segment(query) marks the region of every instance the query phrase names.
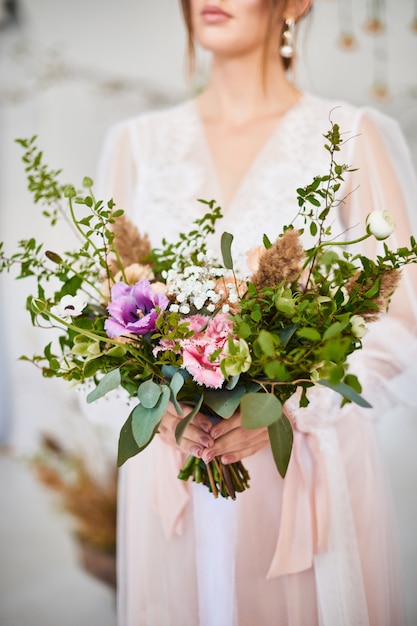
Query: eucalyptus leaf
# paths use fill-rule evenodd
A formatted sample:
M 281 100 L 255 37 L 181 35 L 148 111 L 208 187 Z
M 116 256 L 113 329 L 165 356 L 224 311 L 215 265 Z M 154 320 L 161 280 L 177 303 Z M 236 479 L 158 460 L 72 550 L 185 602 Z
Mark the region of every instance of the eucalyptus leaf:
M 178 415 L 182 415 L 183 412 L 180 405 L 177 400 L 177 395 L 183 386 L 185 381 L 182 375 L 177 371 L 172 378 L 170 385 L 171 395 L 171 400 L 174 405 Z
M 233 259 L 231 253 L 231 247 L 233 239 L 233 235 L 227 232 L 224 232 L 221 237 L 221 251 L 224 265 L 226 269 L 233 270 Z
M 242 420 L 242 427 L 249 429 L 254 429 L 262 427 L 266 427 L 277 421 L 282 416 L 282 404 L 274 394 L 270 393 L 246 393 L 242 398 L 240 403 Z
M 137 392 L 137 396 L 141 403 L 146 409 L 150 409 L 154 408 L 157 404 L 161 395 L 162 391 L 161 386 L 151 380 L 147 380 L 140 385 Z
M 87 397 L 87 402 L 90 403 L 102 397 L 111 391 L 119 386 L 121 381 L 121 377 L 119 368 L 116 368 L 105 375 L 99 382 L 95 389 L 90 392 Z
M 158 403 L 153 408 L 147 408 L 142 404 L 137 405 L 131 414 L 132 418 L 132 430 L 133 436 L 139 448 L 143 449 L 152 439 L 161 420 L 167 410 L 169 401 L 170 392 L 168 386 L 163 386 Z
M 240 374 L 238 374 L 233 376 L 232 376 L 226 385 L 226 389 L 231 390 L 233 390 L 236 386 L 240 378 Z
M 286 347 L 288 343 L 294 334 L 297 328 L 296 324 L 290 324 L 290 325 L 283 329 L 278 331 L 282 347 Z
M 178 423 L 176 427 L 175 432 L 176 441 L 178 445 L 180 444 L 185 430 L 193 418 L 199 411 L 202 405 L 204 398 L 204 394 L 202 394 L 199 400 L 190 413 L 189 413 Z
M 135 440 L 133 436 L 132 429 L 132 417 L 130 414 L 128 418 L 122 427 L 120 432 L 118 445 L 118 449 L 117 466 L 120 467 L 130 458 L 134 456 L 140 452 L 140 449 Z
M 372 405 L 346 383 L 340 382 L 336 384 L 333 384 L 327 380 L 318 380 L 317 383 L 323 386 L 331 389 L 337 392 L 347 399 L 357 404 L 362 407 L 367 408 L 372 408 Z
M 284 479 L 288 466 L 290 460 L 293 443 L 293 432 L 291 424 L 286 416 L 283 413 L 278 420 L 272 424 L 268 426 L 268 431 L 271 448 L 274 460 L 277 468 L 280 474 Z
M 236 411 L 240 403 L 242 396 L 246 393 L 246 389 L 241 386 L 228 390 L 210 391 L 206 391 L 204 403 L 209 407 L 219 416 L 226 419 L 230 418 Z

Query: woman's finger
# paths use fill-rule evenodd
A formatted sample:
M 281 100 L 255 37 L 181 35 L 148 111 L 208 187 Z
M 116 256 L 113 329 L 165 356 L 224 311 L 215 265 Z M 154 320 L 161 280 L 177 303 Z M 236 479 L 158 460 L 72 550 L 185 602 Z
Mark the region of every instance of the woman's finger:
M 210 447 L 214 444 L 214 440 L 207 431 L 200 426 L 207 426 L 205 416 L 197 414 L 190 424 L 186 427 L 179 446 L 182 450 L 188 454 L 192 454 L 195 456 L 201 457 L 205 448 Z M 178 445 L 176 441 L 175 432 L 176 428 L 182 417 L 169 409 L 162 419 L 159 426 L 159 435 L 165 443 L 174 446 Z
M 269 440 L 267 428 L 252 430 L 243 429 L 241 426 L 237 426 L 215 439 L 214 446 L 204 451 L 202 457 L 205 462 L 209 462 L 214 456 L 221 456 L 222 462 L 227 463 L 235 462 L 253 454 L 264 446 Z

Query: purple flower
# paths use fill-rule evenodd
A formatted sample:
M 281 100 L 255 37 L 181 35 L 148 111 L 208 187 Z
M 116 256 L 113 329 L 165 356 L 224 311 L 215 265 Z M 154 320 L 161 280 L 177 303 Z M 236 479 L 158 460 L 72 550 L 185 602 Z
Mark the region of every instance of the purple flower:
M 123 282 L 119 282 L 114 285 L 111 290 L 112 301 L 108 305 L 107 309 L 111 316 L 105 321 L 105 328 L 107 335 L 111 338 L 117 337 L 123 334 L 128 333 L 138 335 L 142 335 L 155 330 L 155 323 L 160 313 L 155 309 L 157 307 L 162 310 L 166 309 L 169 302 L 168 298 L 162 294 L 153 294 L 150 282 L 146 279 L 138 281 L 134 286 L 129 286 Z

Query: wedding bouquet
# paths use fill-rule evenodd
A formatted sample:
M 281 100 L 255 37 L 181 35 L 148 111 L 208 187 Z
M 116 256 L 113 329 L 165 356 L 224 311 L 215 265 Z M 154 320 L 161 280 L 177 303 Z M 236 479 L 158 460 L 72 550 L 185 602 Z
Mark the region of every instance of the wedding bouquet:
M 67 219 L 81 241 L 79 249 L 60 254 L 31 239 L 20 242 L 18 252 L 7 258 L 0 243 L 0 271 L 20 266 L 18 278 L 35 277 L 38 291 L 28 296 L 27 307 L 34 325 L 61 330 L 58 340 L 47 343 L 42 354 L 24 358 L 40 367 L 43 375 L 82 384 L 95 382 L 86 400 L 91 403 L 119 386 L 137 401 L 120 432 L 118 466 L 150 445 L 171 402 L 180 417 L 175 436 L 179 444 L 185 429 L 199 410 L 214 420 L 229 418 L 239 410 L 244 429 L 267 428 L 274 460 L 284 478 L 291 454 L 293 437 L 292 424 L 285 411 L 285 402 L 295 394 L 300 407 L 308 406 L 310 390 L 320 384 L 342 395 L 341 403 L 354 402 L 364 407 L 370 406 L 361 395 L 360 381 L 348 369 L 348 355 L 361 348 L 367 324 L 386 309 L 399 281 L 401 266 L 417 261 L 417 243 L 412 236 L 409 245 L 392 252 L 384 242 L 383 252 L 374 259 L 349 251 L 349 246 L 369 237 L 387 238 L 396 226 L 387 211 L 375 211 L 368 216 L 362 236 L 347 242 L 331 232 L 328 216 L 342 201 L 337 196 L 350 166 L 337 164 L 334 157 L 343 142 L 338 125 L 332 123 L 324 144 L 329 153 L 329 170 L 304 188 L 297 189 L 298 211 L 315 245 L 305 250 L 301 242 L 302 231 L 288 224 L 272 243 L 265 235 L 262 244 L 248 253 L 248 271 L 234 268 L 231 233 L 221 235 L 221 261 L 207 248 L 207 237 L 215 235 L 221 212 L 215 201 L 205 202 L 208 212 L 174 242 L 162 241 L 160 248 L 151 248 L 147 235 L 140 234 L 113 201 L 95 200 L 92 179 L 84 178 L 82 192 L 58 182 L 59 173 L 43 165 L 43 156 L 36 146 L 36 139 L 18 140 L 24 149 L 29 188 L 53 227 L 61 215 Z M 200 458 L 188 457 L 178 477 L 204 483 L 215 496 L 234 497 L 249 486 L 249 476 L 242 462 L 224 465 L 218 457 L 206 465 Z

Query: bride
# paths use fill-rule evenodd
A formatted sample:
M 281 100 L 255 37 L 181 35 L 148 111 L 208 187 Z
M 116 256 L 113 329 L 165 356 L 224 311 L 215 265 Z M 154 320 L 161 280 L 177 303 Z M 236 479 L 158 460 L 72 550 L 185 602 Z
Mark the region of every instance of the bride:
M 286 479 L 277 474 L 265 430 L 245 431 L 238 414 L 213 426 L 204 415 L 198 413 L 178 448 L 173 435 L 178 416 L 168 411 L 151 446 L 122 466 L 120 477 L 118 553 L 118 626 L 394 626 L 402 621 L 391 510 L 373 422 L 393 402 L 398 402 L 400 379 L 410 398 L 414 390 L 407 378 L 415 353 L 415 272 L 408 270 L 400 290 L 395 294 L 389 314 L 372 324 L 361 352 L 355 354 L 351 365 L 363 384 L 363 393 L 374 409 L 361 409 L 354 404 L 340 408 L 340 397 L 324 388 L 313 395 L 308 409 L 286 406 L 294 425 L 294 448 Z M 104 147 L 100 171 L 101 191 L 124 209 L 156 246 L 162 238 L 173 239 L 204 211 L 197 198 L 216 199 L 225 213 L 221 228 L 234 234 L 234 254 L 244 263 L 245 251 L 261 242 L 265 232 L 272 241 L 285 223 L 291 222 L 297 211 L 294 191 L 328 169 L 328 156 L 323 147 L 323 133 L 329 129 L 329 114 L 349 136 L 338 161 L 358 168 L 347 180 L 343 195 L 349 196 L 333 219 L 334 234 L 360 227 L 371 210 L 388 207 L 398 224 L 391 246 L 408 242 L 407 210 L 417 195 L 407 149 L 394 121 L 373 110 L 325 100 L 301 92 L 289 81 L 286 70 L 294 52 L 294 24 L 308 12 L 313 0 L 181 0 L 192 61 L 196 44 L 211 53 L 211 74 L 207 87 L 196 97 L 165 111 L 151 112 L 123 121 L 110 130 Z M 185 457 L 190 453 L 207 461 L 218 454 L 226 464 L 244 458 L 251 477 L 251 487 L 234 501 L 215 501 L 206 489 L 175 478 Z

